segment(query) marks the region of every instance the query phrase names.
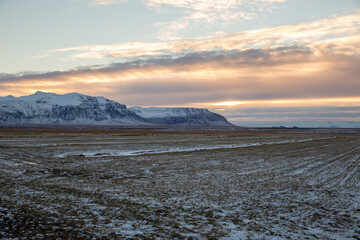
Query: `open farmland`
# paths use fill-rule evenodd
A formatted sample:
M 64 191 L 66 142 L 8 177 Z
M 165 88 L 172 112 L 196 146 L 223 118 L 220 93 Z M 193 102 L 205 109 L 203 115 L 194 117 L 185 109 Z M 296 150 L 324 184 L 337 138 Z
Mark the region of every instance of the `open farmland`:
M 360 134 L 329 134 L 303 133 L 240 131 L 229 132 L 213 131 L 184 132 L 156 130 L 81 131 L 29 130 L 0 130 L 0 238 L 68 239 L 111 239 L 115 238 L 150 239 L 192 239 L 360 239 Z

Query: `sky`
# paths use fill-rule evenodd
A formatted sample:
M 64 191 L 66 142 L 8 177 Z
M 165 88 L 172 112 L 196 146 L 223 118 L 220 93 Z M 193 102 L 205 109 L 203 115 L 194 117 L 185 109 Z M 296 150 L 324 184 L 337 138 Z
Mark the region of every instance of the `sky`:
M 0 96 L 23 96 L 39 91 L 51 92 L 60 94 L 76 92 L 94 96 L 103 96 L 129 106 L 148 106 L 195 107 L 205 108 L 223 115 L 236 125 L 251 127 L 291 126 L 306 127 L 360 127 L 360 0 L 194 0 L 0 0 Z

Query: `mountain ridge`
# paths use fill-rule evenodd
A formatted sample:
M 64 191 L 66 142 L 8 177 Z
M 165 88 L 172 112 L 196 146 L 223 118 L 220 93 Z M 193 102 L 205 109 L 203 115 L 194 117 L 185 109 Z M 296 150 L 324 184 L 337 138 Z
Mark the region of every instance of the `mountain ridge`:
M 58 94 L 38 91 L 35 93 L 27 96 L 15 97 L 10 95 L 6 97 L 0 97 L 0 125 L 40 124 L 53 125 L 102 125 L 143 126 L 147 125 L 186 126 L 234 126 L 222 116 L 206 109 L 192 108 L 165 108 L 153 107 L 149 108 L 135 107 L 127 108 L 126 105 L 113 101 L 103 97 L 94 97 L 75 92 L 62 95 Z

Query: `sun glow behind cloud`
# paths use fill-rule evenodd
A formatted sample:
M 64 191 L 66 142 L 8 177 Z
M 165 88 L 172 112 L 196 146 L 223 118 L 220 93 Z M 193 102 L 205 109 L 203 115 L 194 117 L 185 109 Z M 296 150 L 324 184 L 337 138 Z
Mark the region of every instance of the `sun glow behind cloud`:
M 242 104 L 246 104 L 248 102 L 244 101 L 224 101 L 226 102 L 211 103 L 208 105 L 221 106 L 234 106 Z
M 323 106 L 329 106 L 327 105 L 336 106 L 345 106 L 349 104 L 356 105 L 360 106 L 360 97 L 342 97 L 338 98 L 320 98 L 298 99 L 272 99 L 268 100 L 234 101 L 228 101 L 212 103 L 200 103 L 206 105 L 231 107 L 240 105 L 263 106 L 267 106 L 274 105 L 286 107 L 295 107 L 299 106 L 301 107 L 318 106 L 316 107 Z

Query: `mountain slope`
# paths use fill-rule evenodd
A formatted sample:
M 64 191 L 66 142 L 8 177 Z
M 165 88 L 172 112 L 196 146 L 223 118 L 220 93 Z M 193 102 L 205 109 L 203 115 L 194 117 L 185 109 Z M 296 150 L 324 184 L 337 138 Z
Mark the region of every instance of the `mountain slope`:
M 111 124 L 118 125 L 135 125 L 148 124 L 145 120 L 127 109 L 126 106 L 102 97 L 92 97 L 77 93 L 72 93 L 61 95 L 50 93 L 46 93 L 38 91 L 35 94 L 16 98 L 11 96 L 0 98 L 0 123 L 15 124 L 53 124 L 66 125 L 70 124 L 79 125 L 88 125 L 86 124 L 103 125 Z
M 193 108 L 168 108 L 152 107 L 148 108 L 136 107 L 132 107 L 128 109 L 145 119 L 150 123 L 158 125 L 166 125 L 189 126 L 232 126 L 232 124 L 227 121 L 226 118 L 218 114 L 211 112 L 207 109 Z

